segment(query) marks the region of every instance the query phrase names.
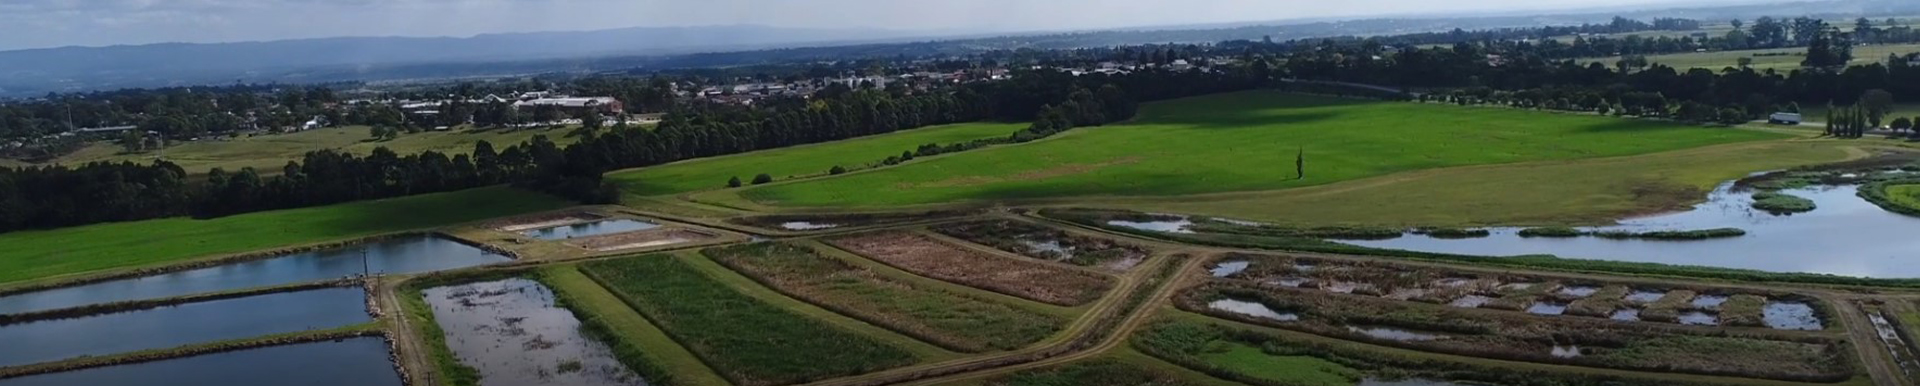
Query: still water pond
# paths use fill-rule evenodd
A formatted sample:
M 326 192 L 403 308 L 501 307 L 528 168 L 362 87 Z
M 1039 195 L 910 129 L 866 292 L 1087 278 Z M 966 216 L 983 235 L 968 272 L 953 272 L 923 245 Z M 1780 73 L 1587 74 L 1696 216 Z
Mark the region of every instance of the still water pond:
M 509 258 L 437 236 L 420 235 L 391 239 L 357 246 L 301 253 L 278 257 L 151 276 L 127 279 L 0 297 L 0 314 L 22 313 L 113 302 L 160 298 L 334 279 L 362 273 L 362 251 L 366 251 L 366 263 L 374 273 L 413 273 L 454 269 L 509 261 Z
M 1779 216 L 1751 208 L 1750 192 L 1735 192 L 1728 182 L 1715 190 L 1706 202 L 1689 211 L 1622 221 L 1620 225 L 1594 229 L 1636 231 L 1741 228 L 1749 233 L 1744 237 L 1692 241 L 1614 240 L 1589 237 L 1571 238 L 1521 238 L 1514 228 L 1494 229 L 1491 237 L 1475 239 L 1438 239 L 1418 234 L 1390 240 L 1357 240 L 1341 242 L 1371 247 L 1460 254 L 1498 256 L 1549 254 L 1569 258 L 1725 267 L 1778 272 L 1810 272 L 1862 277 L 1905 278 L 1920 277 L 1920 266 L 1912 260 L 1920 254 L 1920 240 L 1911 236 L 1920 228 L 1920 218 L 1888 212 L 1856 196 L 1858 186 L 1824 186 L 1782 191 L 1814 201 L 1819 209 L 1807 213 Z
M 657 228 L 661 225 L 648 222 L 626 219 L 616 219 L 562 226 L 531 230 L 520 232 L 524 235 L 543 240 L 563 240 L 578 237 L 585 237 L 644 230 Z
M 356 338 L 337 342 L 323 342 L 262 348 L 127 365 L 115 366 L 0 380 L 0 386 L 254 386 L 261 385 L 284 386 L 401 386 L 400 378 L 388 358 L 388 348 L 381 338 Z
M 556 385 L 579 386 L 646 385 L 646 382 L 615 359 L 606 345 L 582 336 L 580 322 L 569 310 L 555 306 L 553 293 L 540 283 L 525 279 L 509 279 L 428 289 L 422 292 L 446 335 L 447 343 L 462 363 L 479 370 L 482 385 Z
M 172 307 L 71 319 L 43 321 L 0 327 L 0 342 L 5 342 L 6 349 L 0 351 L 0 367 L 55 361 L 83 356 L 94 356 L 182 346 L 192 344 L 340 327 L 371 321 L 365 309 L 365 292 L 355 287 L 323 289 L 185 304 Z

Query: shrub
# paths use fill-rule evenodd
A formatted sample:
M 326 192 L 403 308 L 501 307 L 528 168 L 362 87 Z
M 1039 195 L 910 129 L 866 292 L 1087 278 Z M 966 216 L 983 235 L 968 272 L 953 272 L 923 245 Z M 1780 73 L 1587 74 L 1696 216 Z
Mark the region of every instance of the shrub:
M 752 181 L 752 184 L 759 185 L 769 183 L 773 181 L 773 178 L 767 174 L 763 173 L 755 176 Z
M 1541 237 L 1564 238 L 1579 237 L 1585 233 L 1574 228 L 1562 227 L 1540 227 L 1538 228 L 1530 228 L 1521 230 L 1518 234 L 1522 237 Z
M 731 177 L 727 184 L 728 188 L 740 188 L 743 184 L 739 177 L 735 176 Z
M 829 175 L 839 175 L 847 173 L 847 169 L 841 166 L 837 165 L 832 167 L 829 171 Z

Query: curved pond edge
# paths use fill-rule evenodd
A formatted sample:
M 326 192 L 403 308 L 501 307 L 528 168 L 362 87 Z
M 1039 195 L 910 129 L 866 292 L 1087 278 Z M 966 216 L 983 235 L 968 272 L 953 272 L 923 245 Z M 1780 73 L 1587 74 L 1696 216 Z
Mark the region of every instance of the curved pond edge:
M 521 260 L 517 253 L 482 242 L 459 237 L 448 232 L 434 231 L 405 231 L 371 236 L 240 253 L 157 266 L 110 271 L 83 276 L 22 284 L 14 286 L 0 286 L 0 297 L 70 287 L 80 286 L 110 281 L 160 275 L 211 267 L 269 259 L 302 253 L 339 248 L 411 237 L 436 237 L 479 249 L 488 253 L 503 256 L 515 261 Z
M 1920 217 L 1920 207 L 1914 207 L 1900 204 L 1888 197 L 1886 189 L 1894 186 L 1907 185 L 1920 185 L 1920 179 L 1905 179 L 1901 180 L 1880 181 L 1868 183 L 1861 186 L 1857 193 L 1859 197 L 1889 212 L 1912 216 Z
M 163 298 L 97 304 L 25 313 L 0 315 L 0 327 L 25 323 L 86 317 L 139 311 L 195 303 L 328 288 L 341 288 L 361 286 L 363 281 L 358 279 L 340 279 L 327 281 L 301 283 L 279 286 L 265 287 Z M 370 312 L 370 316 L 379 317 L 377 313 Z
M 531 280 L 549 288 L 554 294 L 556 307 L 569 310 L 580 323 L 583 335 L 608 346 L 616 360 L 652 384 L 669 385 L 674 383 L 672 371 L 660 366 L 642 350 L 633 344 L 619 339 L 612 333 L 614 328 L 605 321 L 573 308 L 578 301 L 565 291 L 557 290 L 541 268 L 521 266 L 499 266 L 488 269 L 441 272 L 413 276 L 398 284 L 395 290 L 400 303 L 396 305 L 399 318 L 407 318 L 424 346 L 426 360 L 430 368 L 417 370 L 445 379 L 450 384 L 476 383 L 478 372 L 460 361 L 446 341 L 446 335 L 423 296 L 425 289 L 515 278 Z M 401 368 L 403 383 L 411 386 L 410 373 Z M 396 367 L 404 362 L 395 359 Z

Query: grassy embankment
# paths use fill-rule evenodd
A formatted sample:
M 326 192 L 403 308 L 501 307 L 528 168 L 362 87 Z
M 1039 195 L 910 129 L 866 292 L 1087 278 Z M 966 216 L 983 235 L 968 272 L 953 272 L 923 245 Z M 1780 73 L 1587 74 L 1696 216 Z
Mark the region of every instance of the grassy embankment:
M 252 213 L 213 219 L 172 218 L 0 234 L 0 279 L 0 284 L 109 270 L 176 263 L 195 258 L 341 240 L 560 208 L 570 204 L 555 197 L 513 189 L 497 187 L 307 208 Z
M 402 135 L 394 140 L 378 141 L 372 139 L 369 126 L 350 126 L 274 135 L 263 135 L 224 141 L 208 139 L 192 142 L 179 142 L 161 151 L 126 153 L 122 146 L 109 142 L 94 143 L 51 162 L 72 166 L 96 161 L 149 163 L 158 156 L 177 164 L 191 174 L 201 174 L 217 167 L 231 172 L 250 166 L 263 173 L 278 174 L 287 161 L 300 160 L 306 152 L 329 149 L 340 150 L 362 155 L 370 154 L 375 148 L 386 147 L 401 155 L 413 154 L 431 150 L 453 155 L 471 153 L 474 144 L 482 140 L 490 142 L 498 149 L 524 142 L 536 135 L 544 135 L 558 144 L 565 145 L 578 141 L 578 137 L 568 136 L 573 128 L 485 129 L 463 128 L 459 130 L 433 131 Z
M 743 386 L 784 385 L 881 370 L 911 364 L 925 357 L 871 335 L 854 332 L 746 294 L 695 266 L 694 257 L 651 255 L 633 258 L 586 263 L 581 266 L 584 272 L 655 324 L 731 382 Z
M 760 187 L 737 192 L 752 204 L 806 207 L 877 207 L 974 201 L 1025 200 L 1110 196 L 1161 197 L 1298 188 L 1418 170 L 1473 165 L 1580 159 L 1653 153 L 1724 143 L 1778 139 L 1786 135 L 1744 130 L 1702 128 L 1657 121 L 1499 109 L 1341 99 L 1259 91 L 1206 96 L 1149 104 L 1134 123 L 1078 130 L 1041 142 L 981 150 L 872 172 Z M 1304 148 L 1306 178 L 1296 179 L 1293 162 Z M 700 199 L 726 200 L 714 193 Z
M 823 255 L 808 247 L 779 243 L 760 243 L 705 250 L 704 254 L 718 262 L 788 295 L 955 351 L 974 352 L 1015 349 L 1034 343 L 1055 333 L 1065 326 L 1066 319 L 972 296 L 914 284 Z
M 1024 128 L 1026 124 L 986 123 L 966 123 L 929 127 L 839 141 L 692 160 L 665 165 L 614 172 L 607 176 L 631 197 L 664 195 L 724 188 L 732 176 L 749 183 L 756 175 L 764 173 L 778 179 L 824 175 L 834 166 L 841 166 L 849 170 L 857 170 L 925 144 L 951 144 L 986 138 L 1004 137 Z

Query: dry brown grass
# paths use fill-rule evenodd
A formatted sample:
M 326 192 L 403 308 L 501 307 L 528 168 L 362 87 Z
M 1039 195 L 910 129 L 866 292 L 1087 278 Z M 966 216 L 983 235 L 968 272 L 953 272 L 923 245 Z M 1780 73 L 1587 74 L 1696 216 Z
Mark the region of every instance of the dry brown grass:
M 888 265 L 924 276 L 1055 305 L 1074 306 L 1090 303 L 1115 286 L 1111 278 L 1093 273 L 989 255 L 946 244 L 922 235 L 907 232 L 891 231 L 848 236 L 827 240 L 833 245 L 879 261 Z

